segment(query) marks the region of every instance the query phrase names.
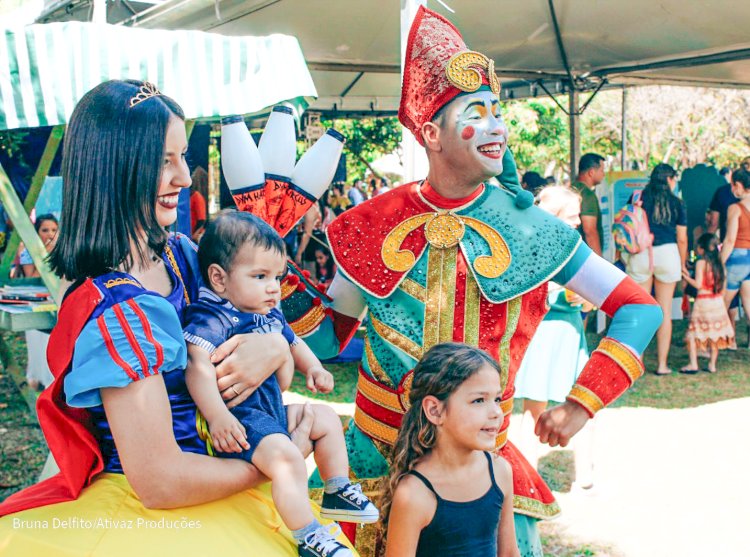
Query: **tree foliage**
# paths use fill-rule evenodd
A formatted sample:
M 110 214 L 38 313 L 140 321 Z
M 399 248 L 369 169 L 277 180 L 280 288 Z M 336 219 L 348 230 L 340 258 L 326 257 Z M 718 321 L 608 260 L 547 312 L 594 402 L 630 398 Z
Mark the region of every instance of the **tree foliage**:
M 666 162 L 681 170 L 699 163 L 707 163 L 719 166 L 731 166 L 750 153 L 750 92 L 735 90 L 658 86 L 629 88 L 627 96 L 627 160 L 640 168 L 651 168 L 659 162 Z M 546 175 L 553 173 L 559 176 L 567 170 L 569 154 L 568 116 L 550 99 L 540 98 L 509 102 L 504 109 L 511 136 L 509 142 L 521 171 L 534 170 Z M 621 159 L 622 91 L 606 91 L 598 94 L 581 117 L 581 152 L 596 152 L 610 159 L 612 168 L 619 168 Z
M 334 128 L 346 137 L 344 152 L 347 157 L 347 175 L 351 178 L 362 178 L 369 172 L 380 178 L 379 173 L 370 166 L 373 161 L 384 155 L 400 151 L 400 146 L 402 129 L 397 118 L 393 117 L 380 118 L 320 120 L 324 126 Z

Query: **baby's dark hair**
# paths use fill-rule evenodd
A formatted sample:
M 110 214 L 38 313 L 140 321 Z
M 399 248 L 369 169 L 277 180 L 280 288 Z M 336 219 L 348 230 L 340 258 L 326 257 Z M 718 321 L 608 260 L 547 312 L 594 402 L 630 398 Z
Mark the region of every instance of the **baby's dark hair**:
M 241 247 L 248 241 L 254 246 L 274 251 L 285 257 L 286 251 L 284 241 L 274 229 L 258 217 L 246 212 L 241 212 L 234 209 L 226 209 L 221 212 L 208 226 L 200 242 L 198 254 L 199 267 L 205 285 L 209 286 L 208 269 L 211 264 L 216 264 L 229 273 L 236 256 Z

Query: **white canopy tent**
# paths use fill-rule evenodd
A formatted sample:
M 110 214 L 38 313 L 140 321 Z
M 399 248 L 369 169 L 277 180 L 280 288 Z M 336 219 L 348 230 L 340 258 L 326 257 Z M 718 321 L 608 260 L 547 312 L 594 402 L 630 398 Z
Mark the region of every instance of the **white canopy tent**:
M 110 2 L 109 22 L 134 27 L 202 30 L 227 35 L 264 35 L 281 32 L 298 38 L 320 97 L 309 108 L 338 116 L 383 115 L 396 113 L 400 96 L 401 40 L 416 5 L 421 3 L 451 19 L 461 31 L 469 47 L 493 58 L 501 81 L 503 98 L 568 94 L 565 109 L 571 116 L 571 159 L 575 163 L 579 148 L 577 118 L 593 93 L 602 88 L 652 84 L 696 85 L 741 88 L 750 87 L 750 41 L 741 23 L 750 20 L 750 3 L 727 0 L 686 1 L 682 0 L 631 0 L 624 2 L 613 0 L 339 0 L 168 0 L 138 7 L 125 17 L 117 2 Z M 38 21 L 58 20 L 88 14 L 92 0 L 54 1 Z

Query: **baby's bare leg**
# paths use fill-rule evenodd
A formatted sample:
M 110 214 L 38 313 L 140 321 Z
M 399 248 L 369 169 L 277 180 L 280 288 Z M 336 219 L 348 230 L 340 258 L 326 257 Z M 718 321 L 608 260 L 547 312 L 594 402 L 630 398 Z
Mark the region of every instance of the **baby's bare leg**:
M 272 496 L 276 507 L 283 521 L 290 530 L 298 530 L 310 524 L 315 520 L 309 503 L 307 485 L 307 472 L 303 457 L 298 449 L 286 436 L 279 434 L 274 434 L 263 438 L 253 455 L 252 462 L 261 472 L 271 479 L 272 485 Z
M 338 476 L 349 477 L 349 465 L 342 424 L 340 418 L 329 406 L 319 405 L 311 405 L 315 419 L 311 431 L 311 439 L 314 444 L 314 457 L 321 477 L 324 481 Z

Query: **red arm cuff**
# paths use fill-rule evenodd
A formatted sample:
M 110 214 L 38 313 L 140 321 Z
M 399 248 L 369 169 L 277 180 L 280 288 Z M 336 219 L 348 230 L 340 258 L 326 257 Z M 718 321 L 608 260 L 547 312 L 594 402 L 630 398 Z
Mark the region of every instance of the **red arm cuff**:
M 592 418 L 595 413 L 612 402 L 631 386 L 634 381 L 643 374 L 644 369 L 642 361 L 626 347 L 613 339 L 605 337 L 590 358 L 566 399 L 581 405 Z

